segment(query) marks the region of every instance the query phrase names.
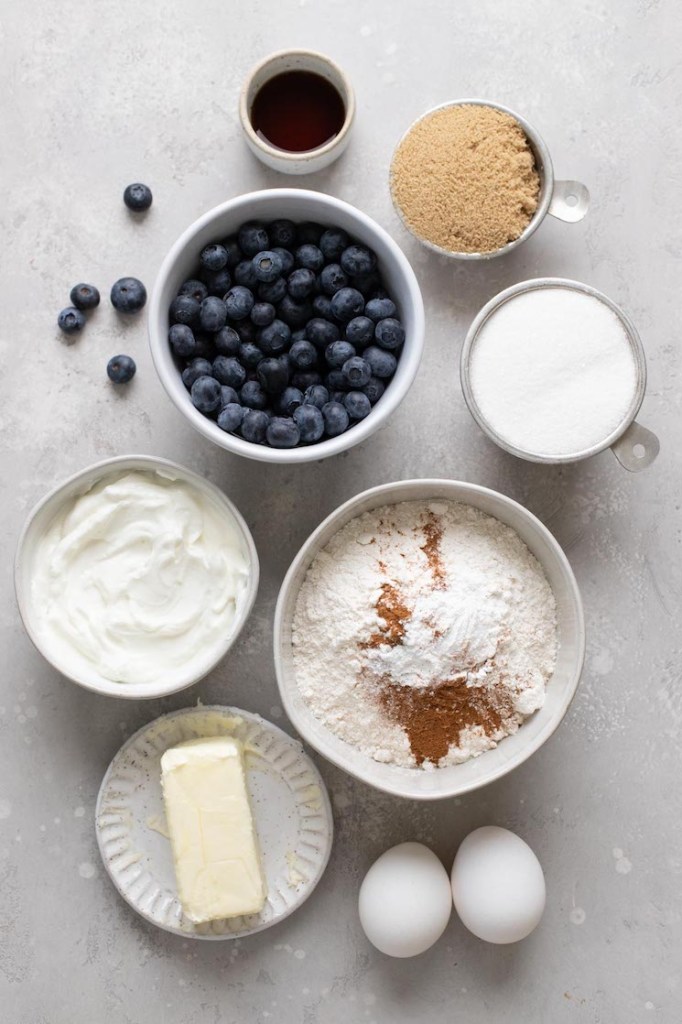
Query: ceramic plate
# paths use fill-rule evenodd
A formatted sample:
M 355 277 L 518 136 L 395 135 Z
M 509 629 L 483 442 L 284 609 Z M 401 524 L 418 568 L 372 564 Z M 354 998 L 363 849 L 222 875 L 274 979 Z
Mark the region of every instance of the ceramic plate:
M 263 930 L 288 916 L 310 895 L 324 872 L 332 846 L 333 822 L 328 796 L 321 776 L 298 742 L 256 714 L 226 707 L 200 706 L 165 715 L 142 728 L 123 745 L 107 770 L 100 789 L 96 811 L 97 838 L 104 865 L 119 893 L 142 917 L 168 931 L 193 938 L 210 939 L 238 938 Z M 165 750 L 188 739 L 225 734 L 233 735 L 245 744 L 247 778 L 268 887 L 268 898 L 264 909 L 258 914 L 197 925 L 185 917 L 177 895 L 170 844 L 166 833 L 160 777 L 160 759 Z

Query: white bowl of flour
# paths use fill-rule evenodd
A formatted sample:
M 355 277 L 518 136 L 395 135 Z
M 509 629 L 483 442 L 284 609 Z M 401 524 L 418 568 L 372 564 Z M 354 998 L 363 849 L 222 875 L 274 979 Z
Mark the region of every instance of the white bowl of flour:
M 576 690 L 584 657 L 584 626 L 581 600 L 573 573 L 561 548 L 539 520 L 511 499 L 480 486 L 445 480 L 418 480 L 378 486 L 351 499 L 323 522 L 299 551 L 282 585 L 276 610 L 274 640 L 277 677 L 285 710 L 302 737 L 333 763 L 378 789 L 415 799 L 435 799 L 467 792 L 497 779 L 527 759 L 556 730 Z

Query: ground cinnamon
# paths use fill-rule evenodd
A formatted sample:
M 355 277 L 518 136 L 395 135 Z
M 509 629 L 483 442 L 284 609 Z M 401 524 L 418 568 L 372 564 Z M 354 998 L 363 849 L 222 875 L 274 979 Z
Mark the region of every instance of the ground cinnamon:
M 381 588 L 381 594 L 377 601 L 376 608 L 378 616 L 383 619 L 384 625 L 365 642 L 359 645 L 363 648 L 370 648 L 385 644 L 395 646 L 402 641 L 405 631 L 405 624 L 410 617 L 411 613 L 395 587 L 389 583 L 384 583 Z

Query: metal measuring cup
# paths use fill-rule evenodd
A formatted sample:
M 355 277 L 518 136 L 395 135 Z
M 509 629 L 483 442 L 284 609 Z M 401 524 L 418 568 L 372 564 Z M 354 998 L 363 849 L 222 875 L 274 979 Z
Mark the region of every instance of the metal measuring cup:
M 466 403 L 477 424 L 498 446 L 518 457 L 533 462 L 551 464 L 578 462 L 610 447 L 622 467 L 631 472 L 637 472 L 651 465 L 659 453 L 660 443 L 657 436 L 635 420 L 645 395 L 647 374 L 645 355 L 639 334 L 627 314 L 604 294 L 589 285 L 563 278 L 540 278 L 516 284 L 494 296 L 480 311 L 469 328 L 461 354 L 460 367 L 461 385 Z M 607 436 L 587 449 L 560 456 L 547 456 L 518 448 L 498 434 L 481 412 L 472 389 L 469 370 L 472 352 L 481 329 L 488 319 L 500 306 L 513 297 L 530 291 L 550 287 L 560 287 L 582 292 L 600 300 L 617 316 L 627 335 L 636 364 L 637 382 L 630 405 L 620 424 Z
M 438 110 L 465 105 L 483 106 L 493 108 L 509 115 L 517 121 L 525 133 L 534 156 L 536 168 L 540 179 L 540 190 L 537 208 L 526 228 L 516 239 L 493 251 L 476 253 L 452 251 L 435 244 L 416 233 L 413 227 L 409 224 L 396 200 L 391 187 L 391 195 L 395 209 L 406 228 L 429 249 L 452 258 L 466 260 L 486 260 L 511 252 L 531 236 L 538 228 L 547 214 L 565 222 L 574 223 L 583 219 L 589 209 L 589 191 L 583 183 L 571 180 L 556 180 L 548 148 L 539 134 L 523 117 L 504 105 L 480 99 L 458 99 L 441 104 L 429 110 L 414 122 L 403 135 L 393 155 L 415 126 Z

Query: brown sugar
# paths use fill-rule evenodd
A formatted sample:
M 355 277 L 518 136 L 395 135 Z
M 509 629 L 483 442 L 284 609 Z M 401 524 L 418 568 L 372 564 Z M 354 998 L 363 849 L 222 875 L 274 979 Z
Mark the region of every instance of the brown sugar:
M 526 134 L 513 116 L 486 105 L 465 104 L 445 107 L 426 115 L 407 134 L 398 147 L 391 168 L 391 191 L 395 202 L 408 226 L 417 236 L 450 252 L 473 253 L 493 252 L 521 235 L 530 222 L 537 208 L 540 189 L 540 179 Z

